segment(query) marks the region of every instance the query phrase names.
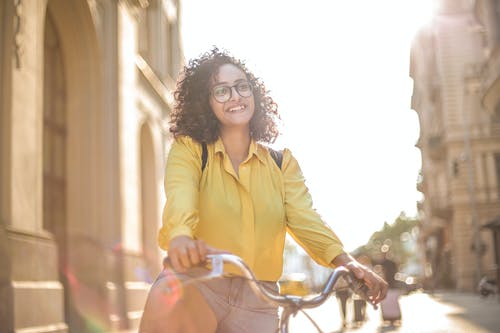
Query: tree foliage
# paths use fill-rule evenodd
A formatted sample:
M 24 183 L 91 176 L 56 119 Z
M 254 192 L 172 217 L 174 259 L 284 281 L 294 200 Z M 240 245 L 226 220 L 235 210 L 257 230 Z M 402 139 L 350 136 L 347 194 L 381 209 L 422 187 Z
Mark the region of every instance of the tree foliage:
M 413 217 L 408 217 L 402 212 L 391 225 L 385 222 L 381 230 L 374 232 L 367 243 L 353 251 L 354 256 L 366 255 L 375 263 L 382 260 L 384 257 L 397 263 L 400 268 L 405 267 L 411 264 L 415 264 L 417 260 L 417 255 L 416 251 L 418 231 L 418 219 Z

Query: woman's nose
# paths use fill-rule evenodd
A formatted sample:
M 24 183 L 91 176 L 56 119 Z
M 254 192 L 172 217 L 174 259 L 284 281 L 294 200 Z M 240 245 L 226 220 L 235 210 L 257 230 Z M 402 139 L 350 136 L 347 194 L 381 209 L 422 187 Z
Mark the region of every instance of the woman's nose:
M 238 91 L 237 90 L 236 86 L 232 86 L 234 87 L 231 87 L 231 96 L 230 100 L 239 100 L 241 97 Z

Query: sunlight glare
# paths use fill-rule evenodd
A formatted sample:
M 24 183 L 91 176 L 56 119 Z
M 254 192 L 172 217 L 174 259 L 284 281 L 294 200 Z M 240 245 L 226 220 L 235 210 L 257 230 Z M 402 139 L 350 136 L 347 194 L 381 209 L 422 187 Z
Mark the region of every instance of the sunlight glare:
M 415 146 L 419 133 L 417 116 L 411 109 L 412 82 L 409 76 L 409 61 L 411 41 L 415 34 L 434 14 L 433 0 L 373 0 L 329 1 L 311 0 L 307 2 L 254 0 L 251 6 L 245 0 L 192 1 L 183 3 L 183 18 L 184 50 L 187 59 L 193 58 L 215 45 L 246 61 L 248 68 L 264 81 L 272 97 L 278 104 L 283 121 L 282 134 L 274 146 L 290 148 L 300 164 L 317 210 L 342 239 L 347 249 L 351 250 L 367 241 L 372 233 L 382 227 L 384 222 L 392 223 L 403 210 L 410 216 L 416 216 L 416 201 L 420 198 L 415 186 L 420 166 L 420 153 Z

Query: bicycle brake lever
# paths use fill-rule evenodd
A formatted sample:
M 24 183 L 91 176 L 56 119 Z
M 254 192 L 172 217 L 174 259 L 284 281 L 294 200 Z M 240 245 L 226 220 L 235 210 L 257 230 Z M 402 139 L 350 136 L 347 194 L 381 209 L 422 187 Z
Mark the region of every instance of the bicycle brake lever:
M 222 277 L 224 273 L 224 263 L 223 258 L 217 255 L 210 255 L 209 258 L 210 259 L 211 271 L 207 274 L 199 277 L 195 280 L 208 280 L 213 278 Z
M 224 262 L 222 258 L 222 257 L 215 255 L 211 257 L 212 272 L 210 273 L 215 276 L 222 276 L 224 272 Z

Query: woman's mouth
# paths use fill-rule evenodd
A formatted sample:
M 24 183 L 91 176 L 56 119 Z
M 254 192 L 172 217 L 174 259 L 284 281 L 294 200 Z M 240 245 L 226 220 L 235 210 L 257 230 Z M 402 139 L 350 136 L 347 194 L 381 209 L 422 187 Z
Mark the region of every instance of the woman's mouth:
M 228 109 L 227 111 L 231 113 L 234 113 L 242 111 L 247 108 L 246 107 L 245 105 L 237 105 L 239 106 L 235 106 Z

